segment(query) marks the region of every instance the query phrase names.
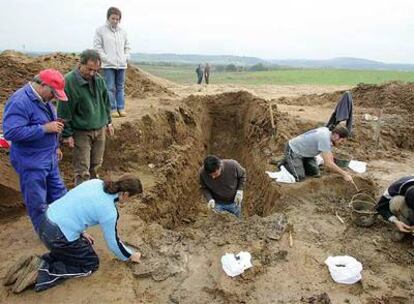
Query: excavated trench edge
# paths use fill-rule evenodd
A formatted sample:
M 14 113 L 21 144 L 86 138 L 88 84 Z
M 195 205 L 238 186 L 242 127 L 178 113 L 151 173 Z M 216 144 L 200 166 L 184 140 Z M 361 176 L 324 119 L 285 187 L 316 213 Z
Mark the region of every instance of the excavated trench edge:
M 323 180 L 312 180 L 292 186 L 280 186 L 271 181 L 265 173 L 269 156 L 267 151 L 272 150 L 282 151 L 285 140 L 283 136 L 273 139 L 267 102 L 246 92 L 237 92 L 210 96 L 189 96 L 176 111 L 165 111 L 154 117 L 143 117 L 144 124 L 123 126 L 139 136 L 133 137 L 140 139 L 137 145 L 149 151 L 157 151 L 142 156 L 148 162 L 155 162 L 160 174 L 158 182 L 145 196 L 143 200 L 149 207 L 147 212 L 141 210 L 136 214 L 145 220 L 158 222 L 166 228 L 173 229 L 183 224 L 190 222 L 201 213 L 205 203 L 199 191 L 198 172 L 204 157 L 209 154 L 215 154 L 222 158 L 233 158 L 240 162 L 247 170 L 247 181 L 243 211 L 245 216 L 259 215 L 264 216 L 281 211 L 294 202 L 301 202 L 305 194 L 308 199 L 320 199 L 335 202 L 349 198 L 355 193 L 339 178 L 331 178 L 328 183 Z M 274 118 L 277 123 L 277 133 L 291 133 L 290 126 L 279 116 L 282 114 L 274 110 Z M 164 133 L 154 135 L 159 145 L 145 137 L 145 130 L 160 130 Z M 371 180 L 362 180 L 358 182 L 370 192 L 375 192 L 375 187 Z
M 131 165 L 153 163 L 156 167 L 157 181 L 141 200 L 149 205 L 149 209 L 141 210 L 136 214 L 147 221 L 155 221 L 167 228 L 174 228 L 197 216 L 205 206 L 199 190 L 198 171 L 206 154 L 215 154 L 222 158 L 234 158 L 247 169 L 247 180 L 243 210 L 245 216 L 259 215 L 263 217 L 282 210 L 294 200 L 300 201 L 305 192 L 309 197 L 335 200 L 353 195 L 343 185 L 342 180 L 326 183 L 314 180 L 308 182 L 303 190 L 302 185 L 290 186 L 276 186 L 264 173 L 268 166 L 269 151 L 281 153 L 287 135 L 299 128 L 294 122 L 288 123 L 275 108 L 273 113 L 276 124 L 276 132 L 281 135 L 273 139 L 269 113 L 269 107 L 267 102 L 246 92 L 236 92 L 209 96 L 191 96 L 184 100 L 175 111 L 160 110 L 158 114 L 145 116 L 140 120 L 126 123 L 122 125 L 115 140 L 108 141 L 103 169 L 105 173 L 129 171 Z M 374 187 L 372 182 L 368 181 L 363 184 L 372 190 Z M 66 159 L 62 167 L 70 168 L 70 159 Z

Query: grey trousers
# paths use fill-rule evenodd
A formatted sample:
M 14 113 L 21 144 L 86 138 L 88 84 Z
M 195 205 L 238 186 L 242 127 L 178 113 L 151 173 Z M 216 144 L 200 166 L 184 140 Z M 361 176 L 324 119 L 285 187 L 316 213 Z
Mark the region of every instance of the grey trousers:
M 319 168 L 316 161 L 314 157 L 303 157 L 293 152 L 288 143 L 286 146 L 283 164 L 290 173 L 295 177 L 296 181 L 302 181 L 307 176 L 319 176 L 320 172 Z
M 78 185 L 84 181 L 98 177 L 98 169 L 102 166 L 105 147 L 106 134 L 105 133 L 106 129 L 105 127 L 98 130 L 82 131 L 84 130 L 75 130 L 73 135 L 75 143 L 75 147 L 73 155 L 73 163 L 75 174 L 75 185 Z

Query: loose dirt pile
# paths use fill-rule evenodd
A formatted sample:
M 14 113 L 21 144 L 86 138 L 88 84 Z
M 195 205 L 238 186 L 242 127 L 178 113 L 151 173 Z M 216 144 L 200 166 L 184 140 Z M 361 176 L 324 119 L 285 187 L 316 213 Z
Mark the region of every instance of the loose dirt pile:
M 14 213 L 23 207 L 21 200 L 19 185 L 18 179 L 16 174 L 10 163 L 9 158 L 6 152 L 2 149 L 0 149 L 0 180 L 1 178 L 0 187 L 0 216 L 7 214 L 10 215 Z
M 10 51 L 6 51 L 0 54 L 0 103 L 4 103 L 10 95 L 28 81 L 42 69 L 51 68 L 57 69 L 64 74 L 68 72 L 77 66 L 79 58 L 73 54 L 68 54 L 58 53 L 36 57 L 30 57 L 18 52 Z M 142 98 L 150 96 L 174 96 L 175 94 L 149 77 L 146 73 L 134 66 L 130 66 L 127 70 L 126 83 L 126 95 L 135 98 Z
M 367 108 L 376 108 L 385 110 L 391 113 L 406 113 L 414 110 L 414 83 L 392 82 L 388 82 L 380 85 L 372 84 L 359 84 L 354 88 L 350 90 L 354 99 L 354 104 L 356 107 Z M 328 104 L 338 102 L 341 96 L 346 91 L 338 91 L 333 93 L 317 94 L 305 95 L 293 98 L 282 97 L 276 101 L 279 103 L 294 105 L 309 105 L 307 106 Z

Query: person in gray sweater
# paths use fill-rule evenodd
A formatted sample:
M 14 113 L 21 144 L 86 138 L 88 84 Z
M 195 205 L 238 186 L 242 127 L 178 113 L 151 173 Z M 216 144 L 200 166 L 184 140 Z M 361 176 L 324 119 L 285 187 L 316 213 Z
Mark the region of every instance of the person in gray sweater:
M 125 109 L 125 85 L 126 71 L 130 57 L 130 46 L 126 31 L 120 27 L 120 25 L 122 15 L 120 10 L 115 7 L 110 7 L 107 12 L 105 24 L 97 29 L 94 38 L 94 49 L 98 51 L 102 60 L 102 73 L 105 79 L 111 104 L 112 117 L 124 117 L 127 115 Z
M 216 155 L 209 155 L 204 159 L 204 163 L 199 172 L 200 184 L 203 194 L 207 201 L 207 208 L 220 212 L 226 211 L 233 214 L 238 217 L 241 217 L 241 206 L 243 198 L 243 190 L 246 179 L 246 171 L 236 160 L 226 159 L 221 160 Z

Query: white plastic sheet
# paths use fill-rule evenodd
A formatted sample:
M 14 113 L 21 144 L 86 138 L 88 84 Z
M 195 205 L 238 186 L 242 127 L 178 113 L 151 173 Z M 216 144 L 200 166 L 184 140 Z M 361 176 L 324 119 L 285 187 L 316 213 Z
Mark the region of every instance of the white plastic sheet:
M 276 172 L 274 172 L 266 171 L 266 172 L 270 178 L 275 179 L 276 179 L 277 182 L 286 183 L 295 183 L 296 181 L 293 175 L 282 165 L 280 168 L 280 171 Z
M 328 267 L 332 278 L 335 282 L 343 284 L 353 284 L 357 282 L 362 279 L 361 272 L 363 268 L 361 263 L 354 258 L 350 256 L 330 256 L 326 259 L 325 263 Z
M 365 173 L 367 169 L 367 163 L 365 162 L 355 160 L 351 160 L 348 166 L 350 169 L 357 173 Z M 321 165 L 325 164 L 324 163 L 322 156 L 320 154 L 315 157 L 315 161 L 316 160 L 318 166 Z
M 367 163 L 365 162 L 353 160 L 351 160 L 348 166 L 349 168 L 358 173 L 362 173 L 366 172 L 366 169 Z
M 251 254 L 248 252 L 242 251 L 237 254 L 238 255 L 227 253 L 222 256 L 221 260 L 222 266 L 223 269 L 228 276 L 233 277 L 237 276 L 241 274 L 247 269 L 252 267 L 251 260 Z
M 317 165 L 319 166 L 324 164 L 324 161 L 321 155 L 319 153 L 315 158 Z

